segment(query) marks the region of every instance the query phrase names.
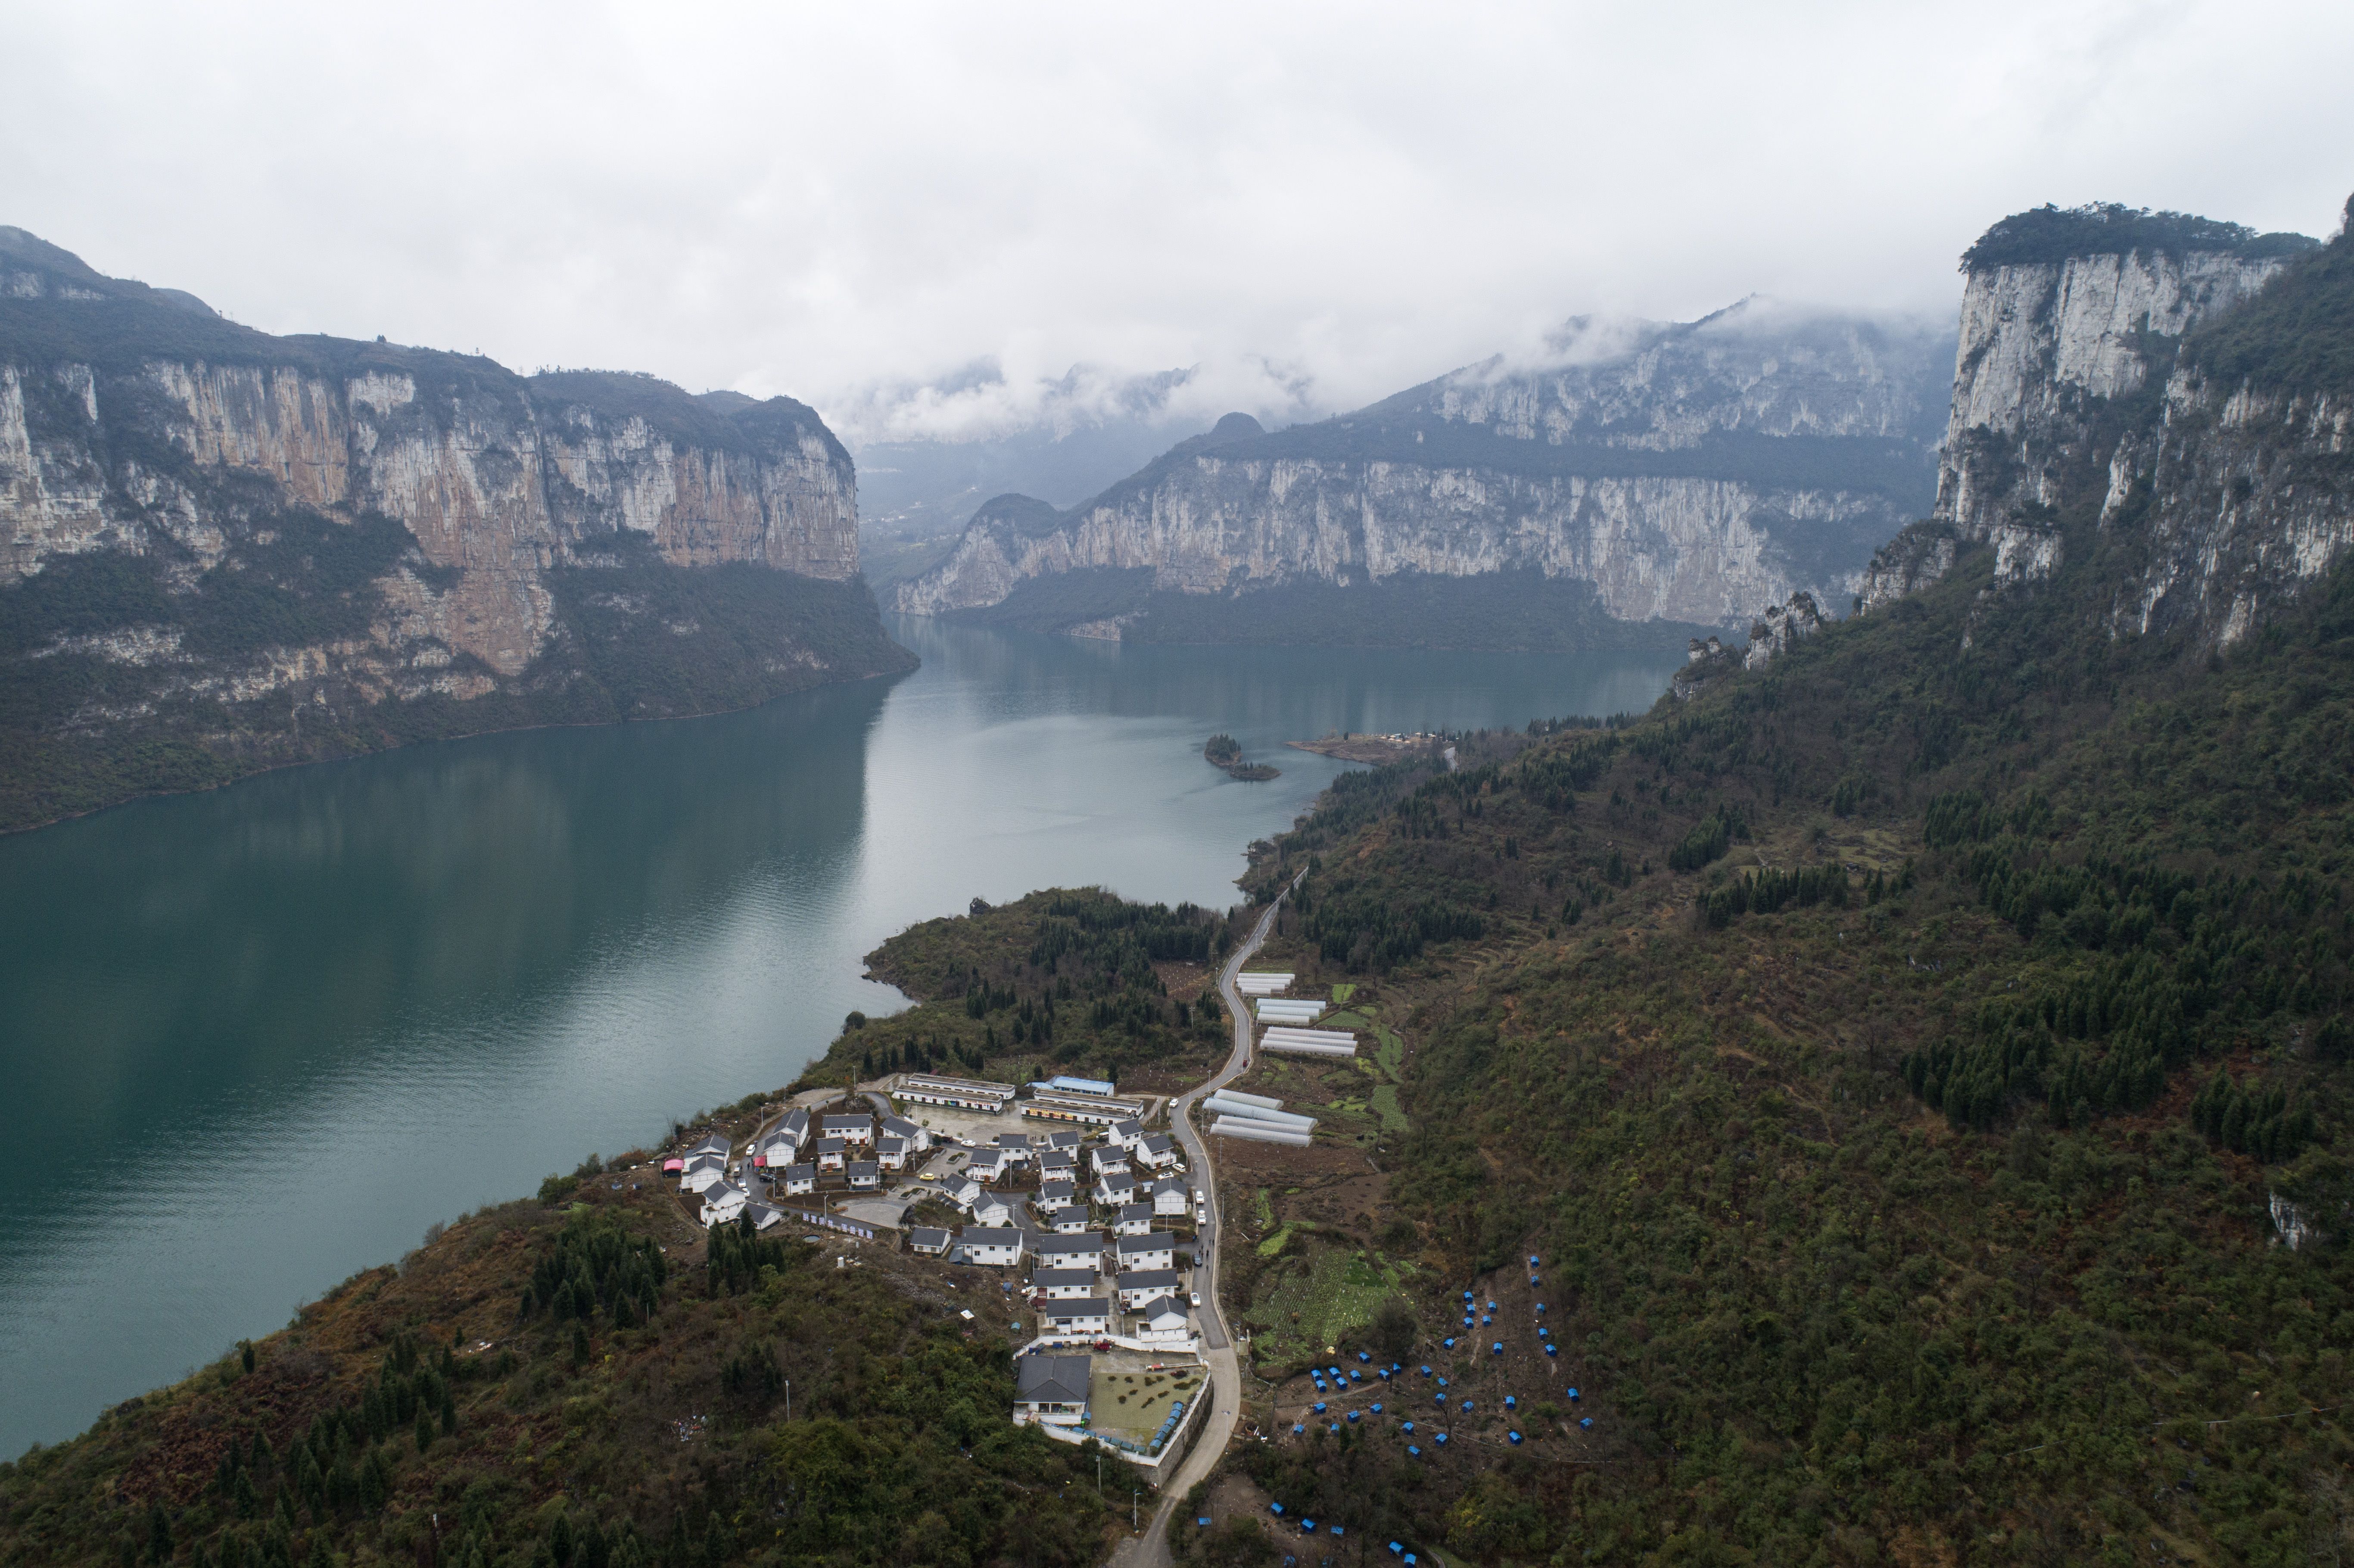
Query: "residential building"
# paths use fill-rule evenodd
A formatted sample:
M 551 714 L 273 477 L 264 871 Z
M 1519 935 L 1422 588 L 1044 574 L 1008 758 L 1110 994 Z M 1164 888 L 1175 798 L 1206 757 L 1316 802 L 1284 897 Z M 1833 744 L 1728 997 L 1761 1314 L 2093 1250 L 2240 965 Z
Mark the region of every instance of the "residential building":
M 1155 1134 L 1145 1137 L 1136 1145 L 1135 1155 L 1140 1164 L 1155 1171 L 1167 1170 L 1176 1164 L 1180 1154 L 1174 1140 L 1171 1136 Z
M 1026 1136 L 1020 1133 L 1001 1133 L 995 1139 L 994 1146 L 1001 1161 L 1011 1166 L 1024 1166 L 1031 1160 L 1032 1147 Z
M 1079 1233 L 1068 1234 L 1057 1234 L 1037 1237 L 1035 1247 L 1040 1266 L 1053 1268 L 1084 1268 L 1100 1271 L 1106 1241 L 1100 1233 Z
M 1084 1298 L 1050 1301 L 1037 1309 L 1042 1332 L 1072 1335 L 1108 1334 L 1113 1325 L 1110 1305 L 1107 1299 L 1091 1296 Z
M 874 1118 L 863 1115 L 830 1115 L 822 1118 L 821 1129 L 823 1136 L 841 1139 L 847 1144 L 863 1146 L 871 1145 L 874 1136 Z
M 1077 1425 L 1087 1417 L 1092 1359 L 1086 1355 L 1031 1354 L 1017 1359 L 1017 1391 L 1013 1417 L 1015 1421 L 1067 1425 Z
M 1094 1268 L 1054 1268 L 1039 1267 L 1033 1270 L 1030 1284 L 1032 1294 L 1052 1299 L 1064 1299 L 1091 1297 L 1100 1286 L 1101 1275 Z
M 814 1163 L 801 1162 L 784 1168 L 779 1183 L 785 1195 L 792 1196 L 814 1193 L 817 1178 L 817 1169 Z
M 877 1139 L 875 1150 L 876 1163 L 885 1170 L 896 1172 L 904 1171 L 910 1148 L 907 1140 L 895 1135 L 886 1134 Z
M 808 1110 L 797 1107 L 787 1112 L 777 1126 L 772 1136 L 790 1141 L 798 1147 L 805 1147 L 811 1137 L 811 1118 Z
M 787 1217 L 782 1211 L 767 1203 L 754 1201 L 747 1203 L 743 1213 L 752 1220 L 756 1232 L 764 1233 L 784 1224 Z
M 881 1118 L 878 1136 L 888 1136 L 902 1139 L 912 1151 L 920 1152 L 928 1151 L 932 1146 L 932 1136 L 928 1130 L 907 1119 L 896 1116 L 885 1116 Z
M 1172 1295 L 1163 1295 L 1142 1304 L 1136 1309 L 1140 1321 L 1138 1337 L 1152 1343 L 1169 1343 L 1181 1342 L 1191 1338 L 1192 1331 L 1186 1308 Z
M 1131 1118 L 1114 1122 L 1108 1130 L 1108 1136 L 1111 1141 L 1125 1149 L 1132 1148 L 1143 1136 L 1140 1121 Z
M 1075 1131 L 1058 1130 L 1046 1133 L 1046 1148 L 1056 1151 L 1070 1154 L 1076 1157 L 1083 1143 L 1083 1135 Z
M 1108 1144 L 1089 1150 L 1089 1162 L 1097 1176 L 1130 1173 L 1131 1168 L 1129 1150 L 1119 1146 Z
M 1174 1295 L 1181 1287 L 1181 1277 L 1172 1269 L 1137 1271 L 1118 1276 L 1115 1282 L 1116 1292 L 1123 1310 L 1133 1310 L 1146 1302 L 1160 1297 Z
M 749 1193 L 732 1183 L 722 1181 L 705 1190 L 702 1194 L 701 1223 L 706 1227 L 730 1222 L 743 1213 L 749 1201 Z
M 878 1189 L 880 1182 L 880 1166 L 876 1160 L 852 1160 L 847 1162 L 846 1172 L 849 1187 L 854 1192 L 871 1192 Z
M 713 1186 L 726 1181 L 725 1164 L 716 1157 L 705 1153 L 689 1157 L 681 1177 L 681 1191 L 694 1193 L 702 1193 Z
M 1095 1190 L 1096 1202 L 1107 1207 L 1122 1207 L 1136 1200 L 1137 1186 L 1133 1178 L 1126 1174 L 1111 1174 L 1100 1179 Z
M 1015 1203 L 1003 1197 L 991 1194 L 981 1196 L 970 1208 L 970 1218 L 974 1224 L 983 1227 L 997 1228 L 1012 1225 L 1016 1213 Z
M 916 1227 L 908 1233 L 909 1250 L 916 1255 L 930 1257 L 945 1256 L 951 1244 L 950 1234 L 945 1229 L 927 1227 Z
M 1172 1176 L 1164 1178 L 1153 1183 L 1151 1203 L 1153 1213 L 1158 1216 L 1184 1217 L 1193 1207 L 1192 1190 L 1183 1179 Z
M 1042 1183 L 1036 1202 L 1042 1210 L 1050 1210 L 1066 1206 L 1077 1201 L 1076 1187 L 1069 1181 L 1049 1181 Z
M 844 1139 L 837 1136 L 825 1136 L 817 1139 L 813 1146 L 816 1166 L 822 1171 L 842 1171 L 847 1161 L 847 1146 Z
M 1088 1210 L 1083 1205 L 1073 1204 L 1044 1210 L 1045 1223 L 1054 1234 L 1075 1235 L 1084 1234 L 1089 1229 L 1090 1218 Z
M 1032 1097 L 1020 1102 L 1023 1116 L 1033 1118 L 1108 1128 L 1119 1120 L 1140 1118 L 1144 1107 L 1141 1103 L 1046 1092 L 1034 1092 Z
M 1116 1217 L 1114 1227 L 1115 1234 L 1121 1237 L 1143 1236 L 1152 1231 L 1155 1213 L 1154 1207 L 1150 1202 L 1138 1202 L 1123 1206 Z
M 959 1245 L 964 1262 L 977 1266 L 1011 1267 L 1019 1266 L 1026 1249 L 1024 1233 L 1018 1229 L 968 1226 L 960 1233 Z
M 1119 1267 L 1123 1272 L 1135 1269 L 1154 1270 L 1173 1269 L 1176 1265 L 1175 1238 L 1168 1234 L 1153 1233 L 1141 1235 L 1119 1235 L 1115 1243 Z
M 1042 1180 L 1066 1180 L 1074 1181 L 1077 1180 L 1078 1161 L 1076 1156 L 1068 1150 L 1048 1149 L 1039 1155 L 1038 1163 Z

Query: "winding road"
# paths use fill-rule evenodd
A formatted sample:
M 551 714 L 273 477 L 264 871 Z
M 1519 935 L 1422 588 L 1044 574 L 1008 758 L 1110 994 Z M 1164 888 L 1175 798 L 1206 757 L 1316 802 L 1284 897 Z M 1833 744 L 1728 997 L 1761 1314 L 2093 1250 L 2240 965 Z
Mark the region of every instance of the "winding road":
M 1225 1228 L 1207 1142 L 1191 1123 L 1190 1111 L 1198 1101 L 1240 1076 L 1249 1067 L 1255 1032 L 1252 1016 L 1235 979 L 1263 944 L 1284 899 L 1306 874 L 1306 869 L 1267 907 L 1246 940 L 1238 947 L 1221 971 L 1217 986 L 1234 1023 L 1234 1046 L 1226 1064 L 1210 1079 L 1172 1100 L 1169 1110 L 1172 1133 L 1182 1147 L 1197 1190 L 1206 1195 L 1208 1218 L 1200 1230 L 1200 1257 L 1192 1287 L 1203 1298 L 1199 1321 L 1215 1396 L 1207 1425 L 1178 1472 L 1164 1487 L 1156 1513 L 1143 1533 L 1120 1544 L 1108 1559 L 1113 1568 L 1167 1568 L 1172 1560 L 1168 1545 L 1168 1523 L 1192 1488 L 1207 1477 L 1222 1457 L 1238 1419 L 1241 1385 L 1240 1362 L 1225 1322 L 1217 1286 Z

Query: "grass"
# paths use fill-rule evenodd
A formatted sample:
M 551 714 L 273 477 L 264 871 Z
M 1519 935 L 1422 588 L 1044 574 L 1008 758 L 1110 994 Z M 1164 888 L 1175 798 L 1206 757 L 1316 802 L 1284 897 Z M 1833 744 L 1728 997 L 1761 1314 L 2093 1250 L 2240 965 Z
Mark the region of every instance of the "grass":
M 1261 1279 L 1259 1290 L 1244 1313 L 1251 1322 L 1267 1326 L 1253 1332 L 1252 1351 L 1262 1363 L 1303 1364 L 1370 1325 L 1382 1300 L 1396 1292 L 1397 1277 L 1387 1266 L 1374 1264 L 1361 1250 L 1320 1244 L 1311 1245 Z

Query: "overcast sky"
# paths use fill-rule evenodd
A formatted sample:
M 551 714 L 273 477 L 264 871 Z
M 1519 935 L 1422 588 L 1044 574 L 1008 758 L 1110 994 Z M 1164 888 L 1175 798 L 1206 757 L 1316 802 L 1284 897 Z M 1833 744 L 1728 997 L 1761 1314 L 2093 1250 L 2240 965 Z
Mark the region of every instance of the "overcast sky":
M 192 290 L 245 323 L 483 351 L 510 365 L 643 368 L 690 387 L 791 393 L 850 420 L 878 387 L 917 385 L 993 357 L 1018 390 L 1081 361 L 1123 373 L 1203 365 L 1202 399 L 1272 408 L 1288 386 L 1324 408 L 1367 401 L 1595 310 L 1685 319 L 1755 291 L 1842 305 L 1950 313 L 1957 252 L 1994 218 L 2029 205 L 2112 199 L 2327 234 L 2354 182 L 2354 5 L 2232 4 L 1477 5 L 125 5 L 0 0 L 0 221 L 27 227 L 111 273 Z

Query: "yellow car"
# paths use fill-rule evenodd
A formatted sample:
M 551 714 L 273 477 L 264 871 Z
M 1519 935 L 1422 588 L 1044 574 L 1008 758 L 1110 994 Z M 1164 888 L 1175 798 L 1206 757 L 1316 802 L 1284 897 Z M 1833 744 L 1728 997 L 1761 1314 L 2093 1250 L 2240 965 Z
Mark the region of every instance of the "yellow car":
M 938 1176 L 932 1172 L 927 1171 L 920 1174 L 920 1180 L 927 1181 L 938 1181 Z

